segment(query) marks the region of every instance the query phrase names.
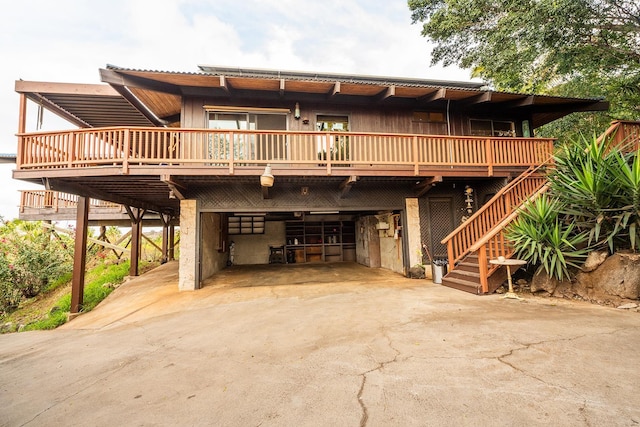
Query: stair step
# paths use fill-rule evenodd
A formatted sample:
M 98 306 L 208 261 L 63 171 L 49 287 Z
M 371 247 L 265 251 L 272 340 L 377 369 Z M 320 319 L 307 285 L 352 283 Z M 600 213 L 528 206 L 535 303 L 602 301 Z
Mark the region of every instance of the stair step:
M 458 270 L 474 272 L 479 272 L 479 264 L 475 263 L 464 262 L 460 262 L 453 271 L 458 271 Z
M 470 271 L 457 269 L 448 273 L 445 277 L 458 278 L 473 281 L 480 283 L 480 273 L 478 270 L 474 271 Z
M 470 281 L 460 279 L 444 277 L 442 281 L 442 285 L 460 290 L 471 293 L 476 295 L 481 294 L 481 287 L 479 283 L 475 283 Z

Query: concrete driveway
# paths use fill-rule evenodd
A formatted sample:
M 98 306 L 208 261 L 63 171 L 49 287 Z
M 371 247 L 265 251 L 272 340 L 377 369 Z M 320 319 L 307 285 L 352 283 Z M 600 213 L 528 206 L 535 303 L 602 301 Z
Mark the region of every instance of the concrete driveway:
M 193 293 L 177 293 L 177 264 L 169 263 L 120 287 L 101 306 L 55 331 L 0 335 L 0 426 L 120 425 L 249 426 L 631 426 L 640 425 L 640 355 L 640 314 L 576 302 L 529 298 L 525 301 L 503 300 L 496 296 L 477 297 L 420 280 L 406 279 L 393 273 L 349 264 L 232 268 L 208 282 L 206 287 Z

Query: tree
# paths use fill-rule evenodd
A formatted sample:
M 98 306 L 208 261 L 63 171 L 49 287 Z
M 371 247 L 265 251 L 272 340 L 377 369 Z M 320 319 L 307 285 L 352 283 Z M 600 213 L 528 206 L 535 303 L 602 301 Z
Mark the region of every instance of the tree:
M 612 118 L 632 120 L 640 119 L 640 3 L 633 0 L 408 0 L 413 22 L 424 22 L 422 34 L 436 43 L 432 57 L 432 63 L 454 64 L 472 70 L 472 75 L 486 80 L 499 90 L 583 97 L 604 97 L 612 102 L 610 113 L 605 120 Z M 598 127 L 603 122 L 596 119 Z

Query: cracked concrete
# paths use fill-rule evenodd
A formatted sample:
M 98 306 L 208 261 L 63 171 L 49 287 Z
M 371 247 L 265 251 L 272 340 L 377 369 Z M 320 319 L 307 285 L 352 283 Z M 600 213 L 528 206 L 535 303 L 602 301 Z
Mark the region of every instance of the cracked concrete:
M 563 300 L 529 298 L 525 301 L 502 300 L 497 296 L 477 297 L 420 280 L 409 280 L 390 272 L 347 264 L 229 269 L 197 292 L 177 293 L 175 263 L 170 263 L 117 289 L 101 306 L 55 331 L 0 335 L 0 426 L 129 425 L 393 426 L 536 425 L 573 426 L 632 426 L 640 424 L 640 400 L 637 371 L 639 364 L 640 314 Z M 347 279 L 336 282 L 336 274 Z

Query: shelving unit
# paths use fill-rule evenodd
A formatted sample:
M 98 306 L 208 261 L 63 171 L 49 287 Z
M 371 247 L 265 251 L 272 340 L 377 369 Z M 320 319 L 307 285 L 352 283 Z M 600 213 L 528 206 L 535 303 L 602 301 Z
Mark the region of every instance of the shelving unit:
M 299 263 L 316 262 L 355 261 L 355 223 L 351 221 L 317 221 L 313 222 L 289 221 L 286 224 L 286 242 L 285 249 L 287 261 Z
M 232 235 L 243 234 L 264 234 L 265 228 L 265 218 L 262 216 L 232 216 L 228 218 L 228 234 Z

